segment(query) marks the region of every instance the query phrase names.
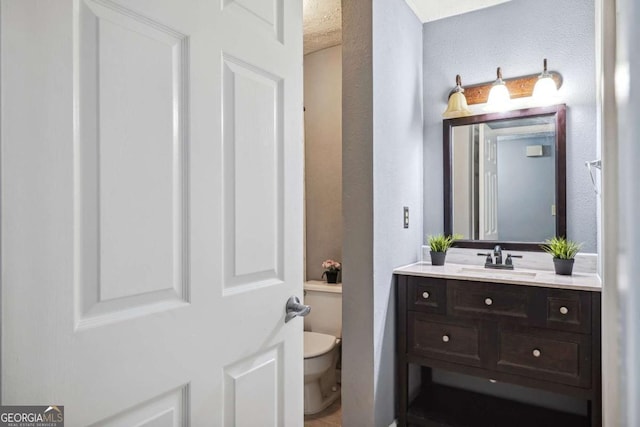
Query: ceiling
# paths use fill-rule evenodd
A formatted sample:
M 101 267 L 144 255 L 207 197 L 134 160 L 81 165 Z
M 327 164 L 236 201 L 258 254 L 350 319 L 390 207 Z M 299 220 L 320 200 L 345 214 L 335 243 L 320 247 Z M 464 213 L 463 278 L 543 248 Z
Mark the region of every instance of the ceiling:
M 303 0 L 304 55 L 326 48 L 341 44 L 342 42 L 341 19 L 341 0 Z
M 477 10 L 503 3 L 511 0 L 445 0 L 405 0 L 409 6 L 423 23 L 432 21 Z
M 342 43 L 341 16 L 341 0 L 303 0 L 304 55 Z M 409 6 L 420 20 L 424 23 L 485 8 L 510 1 L 511 0 L 405 0 Z

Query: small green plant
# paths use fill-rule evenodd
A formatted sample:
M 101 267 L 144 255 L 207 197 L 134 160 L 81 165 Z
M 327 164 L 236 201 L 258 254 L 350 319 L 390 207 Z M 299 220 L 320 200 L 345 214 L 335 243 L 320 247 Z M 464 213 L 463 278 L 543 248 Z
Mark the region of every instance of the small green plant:
M 451 236 L 446 236 L 442 234 L 436 235 L 431 235 L 427 237 L 429 246 L 431 251 L 436 252 L 446 252 L 452 245 L 455 241 L 462 238 L 463 236 L 459 234 L 449 235 Z
M 574 259 L 576 255 L 580 250 L 582 245 L 578 243 L 574 242 L 563 237 L 556 236 L 550 239 L 547 239 L 541 247 L 544 251 L 551 255 L 555 258 L 560 259 Z

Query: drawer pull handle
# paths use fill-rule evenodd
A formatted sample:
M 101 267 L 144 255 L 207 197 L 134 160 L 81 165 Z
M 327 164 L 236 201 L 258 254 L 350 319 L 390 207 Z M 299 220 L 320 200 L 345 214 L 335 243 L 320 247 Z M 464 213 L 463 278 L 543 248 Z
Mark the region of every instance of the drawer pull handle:
M 533 356 L 537 358 L 541 356 L 541 351 L 538 349 L 534 349 L 532 352 Z
M 564 315 L 568 314 L 569 311 L 567 307 L 563 306 L 559 308 L 559 310 L 562 315 Z
M 487 298 L 484 300 L 485 304 L 485 305 L 490 306 L 493 304 L 493 300 L 491 298 Z
M 429 292 L 426 291 L 422 293 L 422 296 L 424 299 L 428 299 L 430 296 Z
M 447 335 L 443 335 L 442 340 L 442 341 L 446 343 L 450 341 L 450 337 Z

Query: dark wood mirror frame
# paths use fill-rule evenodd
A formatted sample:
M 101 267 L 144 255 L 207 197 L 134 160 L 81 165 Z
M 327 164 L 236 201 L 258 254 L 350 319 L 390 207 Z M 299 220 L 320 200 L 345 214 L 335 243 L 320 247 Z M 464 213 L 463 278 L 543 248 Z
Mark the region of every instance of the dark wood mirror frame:
M 493 113 L 443 120 L 443 144 L 444 196 L 444 232 L 448 235 L 453 234 L 453 215 L 452 208 L 453 204 L 452 183 L 451 174 L 452 170 L 452 130 L 454 126 L 458 126 L 529 117 L 554 116 L 556 128 L 555 151 L 556 166 L 555 170 L 556 220 L 556 236 L 566 236 L 566 104 L 552 105 L 554 106 L 529 108 L 498 113 Z M 540 245 L 544 242 L 523 242 L 492 240 L 465 240 L 458 240 L 453 246 L 466 248 L 491 249 L 498 243 L 503 249 L 516 250 L 541 251 Z

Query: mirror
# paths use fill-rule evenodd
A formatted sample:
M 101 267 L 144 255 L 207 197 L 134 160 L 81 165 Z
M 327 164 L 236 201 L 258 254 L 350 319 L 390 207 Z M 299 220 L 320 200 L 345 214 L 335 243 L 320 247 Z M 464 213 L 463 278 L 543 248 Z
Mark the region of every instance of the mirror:
M 512 250 L 541 250 L 539 246 L 544 240 L 555 235 L 566 236 L 566 156 L 565 152 L 566 122 L 566 106 L 557 105 L 443 120 L 444 158 L 444 229 L 446 234 L 461 234 L 464 238 L 456 243 L 457 247 L 490 248 L 497 244 Z

